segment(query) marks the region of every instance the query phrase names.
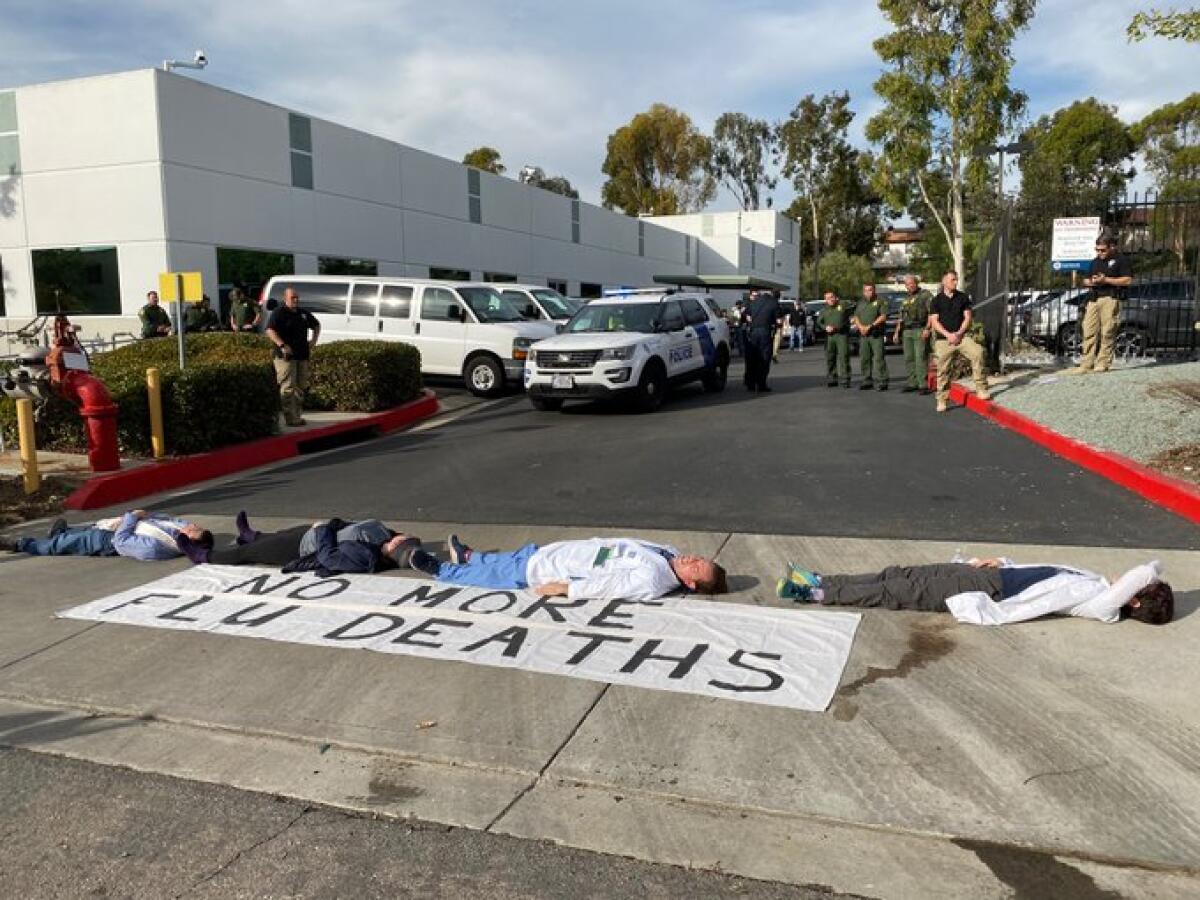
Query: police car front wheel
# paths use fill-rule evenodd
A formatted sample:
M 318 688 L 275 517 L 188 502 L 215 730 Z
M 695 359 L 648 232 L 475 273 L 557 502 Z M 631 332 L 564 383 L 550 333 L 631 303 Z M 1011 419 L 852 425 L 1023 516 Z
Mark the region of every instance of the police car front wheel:
M 705 391 L 712 393 L 717 393 L 723 391 L 726 385 L 728 374 L 728 357 L 724 350 L 721 350 L 714 365 L 705 372 L 702 377 L 702 384 Z
M 665 373 L 661 366 L 652 364 L 646 366 L 636 388 L 634 400 L 636 408 L 642 412 L 651 412 L 657 410 L 662 404 L 667 385 Z

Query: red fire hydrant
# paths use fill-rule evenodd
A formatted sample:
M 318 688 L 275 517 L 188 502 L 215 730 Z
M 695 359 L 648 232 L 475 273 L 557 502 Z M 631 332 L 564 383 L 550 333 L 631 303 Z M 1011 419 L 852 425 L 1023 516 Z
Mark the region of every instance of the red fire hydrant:
M 88 445 L 88 459 L 92 470 L 96 472 L 114 471 L 120 468 L 117 434 L 117 417 L 118 411 L 105 384 L 87 371 L 87 359 L 76 337 L 75 330 L 65 315 L 59 314 L 55 321 L 53 346 L 46 358 L 51 384 L 60 396 L 77 406 L 85 422 Z

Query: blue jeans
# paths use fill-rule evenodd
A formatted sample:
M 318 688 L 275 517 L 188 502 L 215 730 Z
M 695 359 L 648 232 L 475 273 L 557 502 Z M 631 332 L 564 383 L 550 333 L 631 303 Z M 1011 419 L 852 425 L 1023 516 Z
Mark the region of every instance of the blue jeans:
M 528 587 L 526 572 L 528 561 L 539 549 L 537 545 L 530 543 L 516 551 L 506 552 L 486 552 L 472 551 L 469 560 L 464 564 L 442 563 L 436 576 L 439 581 L 457 584 L 500 589 L 522 589 Z
M 118 555 L 113 548 L 113 532 L 93 527 L 69 528 L 50 538 L 23 538 L 18 540 L 16 545 L 17 551 L 37 556 L 76 555 L 81 556 L 113 556 Z

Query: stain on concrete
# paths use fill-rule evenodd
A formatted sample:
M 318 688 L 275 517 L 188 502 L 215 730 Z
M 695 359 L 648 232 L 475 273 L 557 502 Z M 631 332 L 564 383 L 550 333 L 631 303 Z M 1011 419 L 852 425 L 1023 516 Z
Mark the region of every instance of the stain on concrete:
M 410 764 L 387 761 L 378 761 L 373 764 L 370 778 L 368 784 L 369 796 L 365 798 L 367 802 L 380 804 L 413 800 L 425 792 L 421 789 L 405 783 L 405 777 Z
M 996 878 L 1012 890 L 1014 900 L 1042 900 L 1049 897 L 1058 900 L 1124 900 L 1124 895 L 1100 888 L 1092 877 L 1046 852 L 984 841 L 961 838 L 951 841 L 956 845 L 975 854 Z
M 849 699 L 869 686 L 883 680 L 903 678 L 913 671 L 921 669 L 949 654 L 955 648 L 955 642 L 946 632 L 954 621 L 940 616 L 926 624 L 922 623 L 915 626 L 909 634 L 907 650 L 894 667 L 868 667 L 864 675 L 842 687 L 836 696 L 832 712 L 835 719 L 844 722 L 853 720 L 858 714 L 858 705 Z

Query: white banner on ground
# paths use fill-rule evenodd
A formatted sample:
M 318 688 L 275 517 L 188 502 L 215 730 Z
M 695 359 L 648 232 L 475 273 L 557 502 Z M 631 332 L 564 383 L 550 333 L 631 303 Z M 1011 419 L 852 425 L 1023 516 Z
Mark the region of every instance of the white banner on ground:
M 59 613 L 66 618 L 216 633 L 341 648 L 364 648 L 381 652 L 515 668 L 625 685 L 683 692 L 812 711 L 824 711 L 837 688 L 861 617 L 857 613 L 752 607 L 674 596 L 652 603 L 557 598 L 539 599 L 527 592 L 460 587 L 413 579 L 360 574 L 322 578 L 311 573 L 284 575 L 276 570 L 225 566 L 201 566 Z

